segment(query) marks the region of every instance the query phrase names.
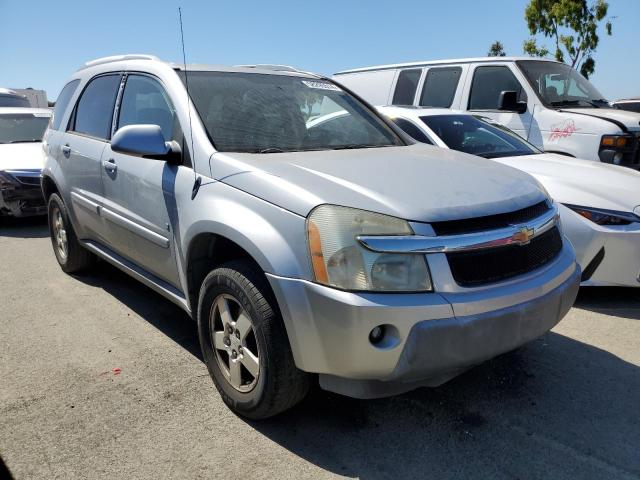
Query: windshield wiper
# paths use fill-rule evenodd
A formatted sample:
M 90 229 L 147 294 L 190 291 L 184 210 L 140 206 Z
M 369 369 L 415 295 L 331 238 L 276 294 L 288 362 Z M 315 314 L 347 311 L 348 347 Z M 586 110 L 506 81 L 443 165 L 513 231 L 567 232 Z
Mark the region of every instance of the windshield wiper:
M 559 101 L 551 102 L 551 105 L 556 107 L 567 106 L 579 106 L 582 101 L 583 106 L 588 106 L 597 108 L 601 108 L 601 106 L 593 101 L 582 99 L 577 99 L 575 100 L 563 100 Z
M 282 153 L 285 151 L 279 148 L 271 147 L 273 148 L 267 148 L 259 150 L 257 153 L 263 154 L 274 153 Z
M 333 150 L 358 149 L 373 148 L 375 148 L 384 147 L 389 145 L 380 145 L 360 144 L 348 144 L 346 145 L 342 145 L 330 148 Z
M 14 140 L 7 142 L 11 144 L 18 143 L 31 143 L 40 142 L 43 140 L 41 139 L 26 139 L 22 140 Z

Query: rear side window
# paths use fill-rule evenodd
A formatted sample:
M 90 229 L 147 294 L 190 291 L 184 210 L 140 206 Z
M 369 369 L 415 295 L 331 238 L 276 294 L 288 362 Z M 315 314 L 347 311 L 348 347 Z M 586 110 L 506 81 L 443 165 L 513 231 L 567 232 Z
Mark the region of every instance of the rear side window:
M 433 144 L 422 130 L 417 127 L 416 125 L 409 121 L 401 118 L 392 118 L 393 122 L 406 133 L 414 139 L 419 142 L 429 144 Z
M 410 69 L 401 71 L 398 77 L 392 102 L 393 105 L 413 105 L 414 99 L 421 73 L 421 69 Z
M 468 109 L 471 110 L 498 110 L 499 97 L 502 91 L 516 91 L 518 94 L 518 101 L 526 101 L 526 95 L 521 85 L 509 68 L 505 66 L 482 66 L 475 69 L 470 95 Z
M 73 131 L 79 133 L 100 139 L 109 139 L 111 131 L 113 112 L 116 97 L 120 82 L 120 74 L 116 75 L 106 75 L 97 77 L 92 80 L 85 89 L 76 106 Z
M 451 107 L 459 81 L 462 69 L 459 67 L 445 67 L 443 68 L 430 68 L 427 73 L 420 100 L 420 106 L 447 108 Z
M 51 129 L 59 130 L 63 115 L 80 81 L 81 80 L 74 80 L 66 84 L 58 96 L 55 105 L 51 122 Z
M 174 109 L 163 87 L 155 80 L 149 77 L 140 75 L 128 75 L 120 107 L 118 123 L 118 128 L 129 125 L 138 124 L 150 124 L 160 126 L 165 139 L 169 140 L 173 138 L 175 115 Z

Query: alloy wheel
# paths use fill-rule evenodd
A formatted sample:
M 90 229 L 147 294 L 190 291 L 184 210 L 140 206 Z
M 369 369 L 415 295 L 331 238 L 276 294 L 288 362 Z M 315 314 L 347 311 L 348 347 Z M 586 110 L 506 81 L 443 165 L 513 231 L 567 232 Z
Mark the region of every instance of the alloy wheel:
M 211 343 L 215 352 L 218 364 L 225 378 L 232 387 L 241 392 L 245 393 L 252 390 L 255 386 L 260 373 L 260 362 L 255 333 L 249 315 L 233 296 L 226 294 L 221 294 L 214 300 L 209 317 L 211 337 Z

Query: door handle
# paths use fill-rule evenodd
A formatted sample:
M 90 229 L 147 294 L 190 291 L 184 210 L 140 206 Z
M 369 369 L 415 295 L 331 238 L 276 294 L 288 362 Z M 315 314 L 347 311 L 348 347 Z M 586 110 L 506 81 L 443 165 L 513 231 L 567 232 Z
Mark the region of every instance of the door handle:
M 67 144 L 65 144 L 61 149 L 64 156 L 68 158 L 69 158 L 71 151 L 71 149 L 69 145 Z
M 114 159 L 110 159 L 108 160 L 103 162 L 104 169 L 109 173 L 116 173 L 117 169 L 117 166 Z

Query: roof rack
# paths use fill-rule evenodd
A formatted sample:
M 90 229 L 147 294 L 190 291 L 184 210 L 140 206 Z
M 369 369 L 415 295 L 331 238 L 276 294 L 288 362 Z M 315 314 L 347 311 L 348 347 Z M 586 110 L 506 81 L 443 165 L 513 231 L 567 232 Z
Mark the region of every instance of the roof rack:
M 266 70 L 281 71 L 296 72 L 307 73 L 288 65 L 269 64 L 251 64 L 247 65 L 236 65 L 239 67 L 250 68 L 254 68 Z
M 159 58 L 153 55 L 143 54 L 126 54 L 122 55 L 118 55 L 103 57 L 86 62 L 81 69 L 92 67 L 98 65 L 105 64 L 118 61 L 129 60 L 159 60 Z

